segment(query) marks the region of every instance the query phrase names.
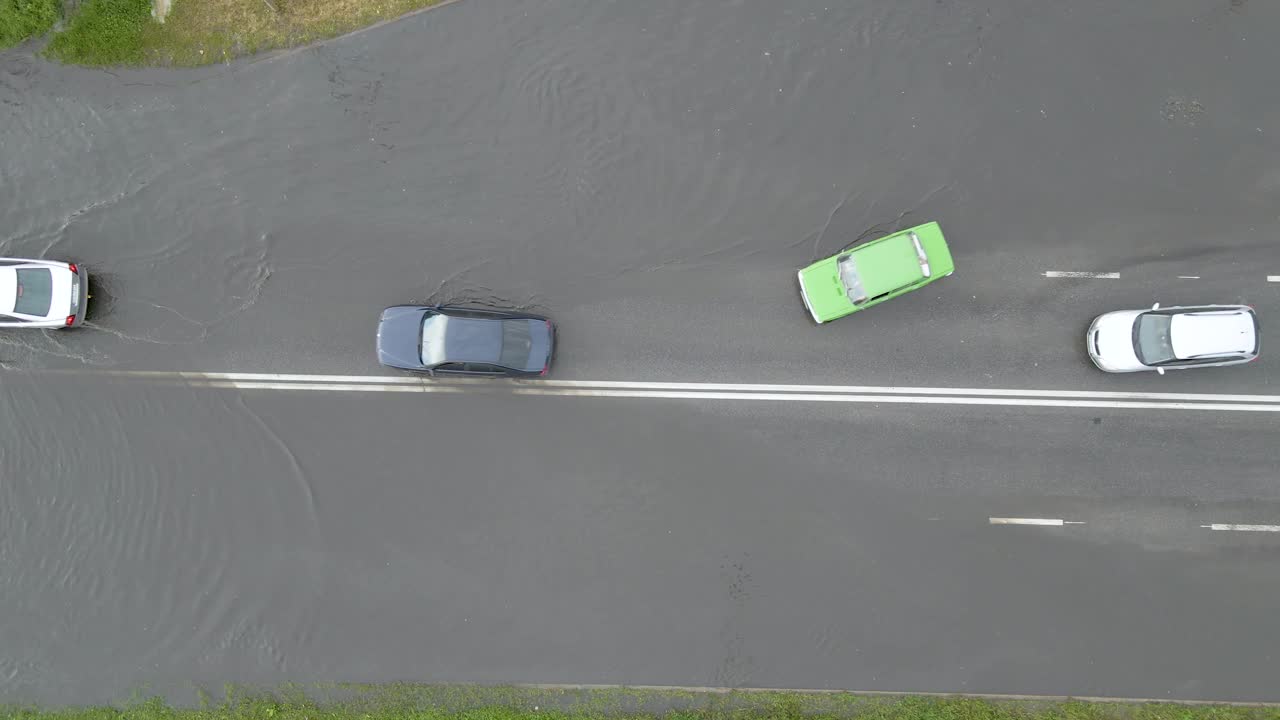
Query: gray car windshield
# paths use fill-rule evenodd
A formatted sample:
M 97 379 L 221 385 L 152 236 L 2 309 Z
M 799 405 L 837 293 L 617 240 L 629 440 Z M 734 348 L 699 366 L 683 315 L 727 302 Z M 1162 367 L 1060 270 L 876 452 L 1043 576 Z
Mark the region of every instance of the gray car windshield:
M 445 333 L 448 321 L 447 317 L 439 314 L 428 312 L 423 321 L 421 337 L 421 361 L 426 366 L 432 366 L 445 361 Z
M 16 271 L 17 279 L 17 295 L 14 309 L 16 313 L 43 317 L 48 315 L 51 307 L 52 297 L 52 274 L 50 270 L 41 268 L 39 269 L 20 269 Z
M 866 300 L 866 295 L 855 265 L 852 255 L 844 255 L 837 260 L 837 266 L 840 280 L 851 303 L 857 304 Z
M 1134 329 L 1134 347 L 1139 360 L 1146 365 L 1158 365 L 1175 359 L 1171 341 L 1170 332 L 1172 316 L 1168 315 L 1147 313 L 1139 316 Z

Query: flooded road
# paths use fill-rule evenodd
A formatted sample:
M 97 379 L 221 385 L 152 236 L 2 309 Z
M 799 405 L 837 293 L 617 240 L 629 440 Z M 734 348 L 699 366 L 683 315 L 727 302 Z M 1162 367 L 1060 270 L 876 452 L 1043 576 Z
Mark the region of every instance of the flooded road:
M 905 608 L 888 593 L 850 599 L 858 574 L 826 575 L 821 597 L 803 590 L 840 552 L 795 564 L 822 535 L 794 535 L 818 508 L 783 502 L 771 530 L 729 532 L 732 515 L 756 512 L 786 475 L 823 493 L 831 466 L 804 458 L 841 454 L 844 431 L 814 425 L 815 441 L 779 423 L 716 416 L 756 440 L 682 444 L 649 409 L 607 431 L 610 419 L 484 403 L 334 398 L 319 404 L 272 400 L 270 413 L 239 394 L 110 387 L 26 373 L 47 368 L 377 373 L 372 341 L 379 309 L 399 302 L 468 302 L 536 310 L 561 323 L 558 374 L 568 378 L 1280 393 L 1280 355 L 1205 376 L 1106 378 L 1089 365 L 1078 339 L 1097 312 L 1154 303 L 1245 302 L 1280 318 L 1280 234 L 1280 95 L 1274 89 L 1280 7 L 1270 3 L 1178 0 L 1148 7 L 1004 2 L 627 2 L 466 0 L 386 26 L 267 59 L 191 71 L 77 69 L 52 65 L 15 50 L 0 57 L 0 254 L 76 260 L 94 273 L 89 327 L 73 333 L 3 333 L 0 348 L 7 389 L 0 402 L 0 697 L 64 701 L 112 700 L 143 684 L 396 679 L 762 685 L 1255 698 L 1274 694 L 1256 667 L 1270 641 L 1252 597 L 1273 596 L 1277 568 L 1260 553 L 1221 571 L 1200 548 L 1122 553 L 1149 586 L 1179 586 L 1186 600 L 1157 623 L 1138 624 L 1138 585 L 1119 559 L 1096 571 L 1095 584 L 1124 583 L 1134 604 L 1099 627 L 1089 605 L 1023 597 L 1013 576 L 987 575 L 992 596 L 1008 597 L 1025 629 L 1052 622 L 1083 643 L 1029 677 L 1032 641 L 997 640 L 999 613 L 954 636 L 896 635 L 926 617 L 948 617 L 940 599 Z M 1238 464 L 1223 468 L 1180 456 L 1157 461 L 1174 480 L 1099 461 L 1088 478 L 1026 458 L 1027 447 L 1071 447 L 1077 427 L 990 450 L 1013 464 L 994 487 L 974 491 L 978 471 L 928 466 L 977 518 L 984 497 L 1071 497 L 1069 477 L 1093 500 L 1274 504 L 1267 443 L 1249 434 Z M 794 290 L 794 270 L 873 231 L 937 219 L 949 235 L 959 270 L 912 301 L 888 304 L 850 323 L 813 328 Z M 693 556 L 684 572 L 665 574 L 664 563 L 700 545 L 651 546 L 613 558 L 588 552 L 609 531 L 634 541 L 660 530 L 656 488 L 627 496 L 607 469 L 631 465 L 682 482 L 662 486 L 734 538 Z M 1239 642 L 1127 675 L 1099 662 L 1208 616 Z M 907 489 L 892 494 L 862 474 L 850 480 L 882 517 L 919 514 L 934 485 L 879 458 Z M 758 574 L 781 573 L 761 604 L 703 603 L 750 545 Z M 571 514 L 544 500 L 493 517 L 484 500 L 516 491 L 529 473 L 575 500 Z M 881 583 L 913 573 L 919 556 L 864 530 L 859 539 L 883 551 Z M 449 538 L 416 532 L 414 511 L 454 501 Z M 1212 446 L 1223 427 L 1189 422 L 1168 429 L 1183 449 Z M 882 611 L 893 616 L 870 645 L 831 640 Z M 521 429 L 563 421 L 577 431 L 526 442 Z M 1114 272 L 1116 281 L 1053 280 L 1048 271 Z M 448 436 L 428 457 L 409 428 Z M 1081 573 L 1076 546 L 1044 567 Z M 1225 581 L 1245 583 L 1255 594 L 1214 594 Z M 955 439 L 942 447 L 963 466 L 968 445 Z M 468 608 L 479 603 L 486 626 L 473 631 Z M 526 532 L 544 543 L 509 555 Z M 806 625 L 795 598 L 828 625 Z M 576 626 L 603 633 L 574 647 Z M 853 661 L 865 648 L 894 662 Z M 670 461 L 648 467 L 635 447 Z M 735 494 L 735 477 L 764 494 Z M 960 666 L 975 647 L 989 662 Z M 606 633 L 624 611 L 635 623 Z M 920 438 L 948 432 L 929 422 Z
M 427 681 L 632 683 L 993 691 L 1187 697 L 1270 698 L 1274 668 L 1266 661 L 1280 635 L 1271 619 L 1280 577 L 1277 533 L 1214 533 L 1202 524 L 1280 521 L 1280 494 L 1274 484 L 1275 415 L 894 407 L 504 396 L 475 392 L 435 395 L 235 391 L 113 380 L 9 374 L 1 412 L 16 448 L 5 460 L 0 678 L 6 700 L 123 701 L 136 688 L 191 700 L 193 684 L 219 696 L 223 683 Z M 1045 529 L 989 526 L 993 516 L 1064 518 L 1084 524 Z

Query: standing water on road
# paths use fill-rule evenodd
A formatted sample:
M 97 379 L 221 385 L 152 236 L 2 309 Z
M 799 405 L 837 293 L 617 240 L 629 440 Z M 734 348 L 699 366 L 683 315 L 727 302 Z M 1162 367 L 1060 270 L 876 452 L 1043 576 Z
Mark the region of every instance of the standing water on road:
M 1280 14 L 1273 3 L 466 0 L 367 32 L 260 60 L 192 70 L 59 67 L 12 50 L 0 55 L 0 254 L 73 260 L 89 267 L 95 287 L 87 327 L 73 332 L 0 332 L 0 701 L 107 702 L 145 685 L 179 693 L 190 684 L 423 679 L 974 689 L 992 681 L 981 666 L 931 676 L 906 661 L 886 680 L 839 625 L 849 609 L 839 593 L 768 606 L 749 603 L 750 572 L 797 566 L 785 554 L 703 556 L 647 511 L 659 500 L 641 488 L 583 480 L 572 515 L 532 492 L 550 479 L 424 451 L 408 428 L 426 433 L 495 430 L 521 408 L 476 401 L 486 412 L 440 429 L 433 405 L 367 397 L 261 396 L 78 377 L 74 371 L 97 369 L 374 373 L 373 332 L 380 308 L 399 303 L 453 301 L 519 308 L 555 316 L 562 333 L 558 372 L 590 378 L 794 380 L 801 365 L 830 380 L 965 384 L 970 368 L 1025 377 L 1035 359 L 992 333 L 988 312 L 1011 307 L 1060 312 L 1062 299 L 1013 279 L 1095 253 L 1099 262 L 1133 263 L 1150 257 L 1259 264 L 1274 257 Z M 929 320 L 905 322 L 906 307 L 876 309 L 877 343 L 856 341 L 854 325 L 819 336 L 806 323 L 793 271 L 869 231 L 936 218 L 948 229 L 959 268 Z M 743 475 L 771 466 L 762 444 L 723 443 Z M 685 481 L 665 489 L 714 514 L 722 496 Z M 1003 321 L 1038 337 L 1059 331 L 1030 310 L 1011 310 Z M 519 446 L 520 457 L 559 462 L 573 439 Z M 628 540 L 630 564 L 587 552 L 614 537 Z M 597 419 L 589 428 L 616 428 L 637 439 L 656 425 Z M 1051 357 L 1074 379 L 1079 353 L 1074 345 Z M 925 328 L 946 352 L 907 352 Z M 741 629 L 793 627 L 792 644 Z M 664 575 L 670 563 L 709 562 L 710 571 Z M 513 497 L 526 504 L 496 523 L 493 503 Z M 594 642 L 571 640 L 583 628 L 620 628 Z M 446 534 L 414 513 L 449 512 Z M 578 447 L 584 465 L 626 468 Z M 756 525 L 772 542 L 806 542 Z

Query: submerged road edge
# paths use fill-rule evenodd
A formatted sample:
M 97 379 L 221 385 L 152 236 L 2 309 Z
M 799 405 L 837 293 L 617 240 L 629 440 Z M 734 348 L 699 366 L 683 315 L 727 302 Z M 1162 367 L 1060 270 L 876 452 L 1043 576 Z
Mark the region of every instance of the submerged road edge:
M 967 692 L 942 692 L 795 688 L 693 686 L 600 684 L 514 683 L 511 687 L 535 690 L 560 691 L 614 691 L 627 690 L 728 695 L 736 693 L 751 694 L 786 693 L 821 695 L 847 695 L 879 697 L 964 698 L 995 701 L 1063 702 L 1074 701 L 1098 703 L 1150 704 L 1271 708 L 1280 707 L 1280 701 L 1242 701 L 1191 699 L 1113 697 L 1103 696 L 1011 694 Z

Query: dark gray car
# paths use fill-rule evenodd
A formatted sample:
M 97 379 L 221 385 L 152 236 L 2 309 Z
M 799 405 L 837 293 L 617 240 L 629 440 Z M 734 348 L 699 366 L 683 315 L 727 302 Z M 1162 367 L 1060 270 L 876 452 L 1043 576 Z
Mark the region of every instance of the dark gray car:
M 546 318 L 528 314 L 446 306 L 401 305 L 385 309 L 380 318 L 377 336 L 378 361 L 385 366 L 426 373 L 435 376 L 517 377 L 545 375 L 550 367 L 555 339 L 554 325 Z

